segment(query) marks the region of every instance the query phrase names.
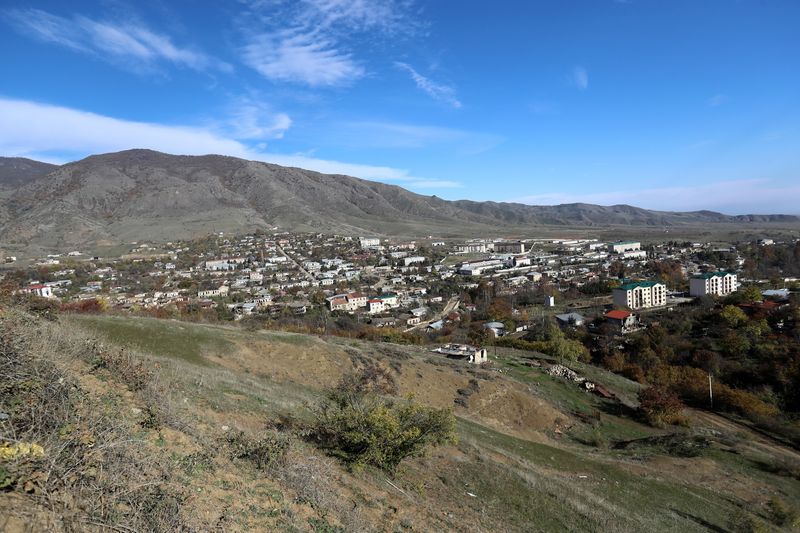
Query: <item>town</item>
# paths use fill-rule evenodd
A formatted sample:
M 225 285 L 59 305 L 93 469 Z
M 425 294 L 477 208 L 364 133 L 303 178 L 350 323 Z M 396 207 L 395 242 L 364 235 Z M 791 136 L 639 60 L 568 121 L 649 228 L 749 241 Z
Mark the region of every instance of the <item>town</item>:
M 303 332 L 354 335 L 395 342 L 431 343 L 452 347 L 436 348 L 449 356 L 483 363 L 487 358 L 473 356 L 490 339 L 524 337 L 528 331 L 549 321 L 568 329 L 581 328 L 623 335 L 644 329 L 663 312 L 674 312 L 696 300 L 729 296 L 745 284 L 758 288 L 756 301 L 788 301 L 789 287 L 797 285 L 797 278 L 775 272 L 768 278 L 760 277 L 750 256 L 756 251 L 780 245 L 766 238 L 752 243 L 717 244 L 682 242 L 643 243 L 629 240 L 604 243 L 596 239 L 478 239 L 451 241 L 428 238 L 415 241 L 316 234 L 262 233 L 237 236 L 219 234 L 201 240 L 165 243 L 129 243 L 129 252 L 114 258 L 92 257 L 75 250 L 46 256 L 24 267 L 15 265 L 16 258 L 6 258 L 5 286 L 12 292 L 59 300 L 65 310 L 143 314 L 164 318 L 241 321 L 251 327 L 269 327 Z

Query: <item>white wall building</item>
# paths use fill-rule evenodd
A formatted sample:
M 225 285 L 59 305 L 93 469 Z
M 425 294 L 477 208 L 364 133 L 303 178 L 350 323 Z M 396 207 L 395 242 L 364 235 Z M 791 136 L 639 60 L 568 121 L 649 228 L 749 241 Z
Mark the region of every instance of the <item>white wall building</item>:
M 618 253 L 631 252 L 641 250 L 641 243 L 634 241 L 618 241 L 608 245 L 609 252 L 614 253 Z
M 692 276 L 689 283 L 691 296 L 699 296 L 712 295 L 723 296 L 735 292 L 738 288 L 737 275 L 732 273 L 723 271 L 715 272 Z
M 371 237 L 362 237 L 358 240 L 360 241 L 360 246 L 363 248 L 375 247 L 380 246 L 380 239 Z
M 663 306 L 666 305 L 666 286 L 661 283 L 653 281 L 642 281 L 629 283 L 613 290 L 613 301 L 615 306 L 620 307 L 626 307 L 630 309 L 638 309 Z

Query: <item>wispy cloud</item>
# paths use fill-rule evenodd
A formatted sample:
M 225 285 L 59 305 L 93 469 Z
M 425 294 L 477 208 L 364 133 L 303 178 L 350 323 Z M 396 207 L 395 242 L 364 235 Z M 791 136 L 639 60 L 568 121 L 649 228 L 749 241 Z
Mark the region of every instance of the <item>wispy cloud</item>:
M 136 148 L 146 148 L 170 153 L 189 155 L 219 154 L 336 174 L 344 174 L 383 182 L 398 183 L 412 189 L 449 188 L 459 186 L 457 182 L 415 176 L 408 170 L 384 166 L 367 165 L 315 158 L 301 154 L 286 154 L 272 153 L 207 128 L 179 125 L 171 125 L 124 120 L 70 108 L 23 100 L 0 98 L 0 122 L 4 127 L 0 129 L 0 154 L 11 156 L 22 156 L 55 162 L 65 162 L 92 154 Z
M 274 33 L 265 33 L 252 36 L 249 43 L 243 47 L 243 61 L 265 77 L 275 81 L 304 83 L 310 86 L 333 86 L 350 84 L 363 76 L 365 72 L 364 68 L 355 61 L 350 54 L 338 49 L 335 42 L 314 32 L 305 33 L 300 30 L 287 30 Z
M 706 102 L 708 106 L 713 107 L 718 107 L 726 103 L 729 99 L 727 95 L 723 94 L 716 94 L 708 99 Z
M 8 11 L 6 15 L 16 30 L 24 35 L 41 41 L 59 45 L 86 54 L 136 69 L 151 68 L 163 62 L 200 71 L 212 70 L 231 71 L 232 67 L 227 63 L 199 51 L 175 45 L 169 37 L 155 32 L 142 25 L 123 22 L 100 21 L 79 15 L 68 18 L 59 16 L 37 9 L 18 9 Z
M 272 139 L 282 139 L 285 133 L 292 125 L 292 120 L 288 114 L 274 111 L 273 107 L 258 97 L 245 96 L 236 98 L 232 101 L 227 112 L 228 118 L 221 126 L 222 130 L 228 132 L 233 138 L 258 141 L 264 141 Z
M 349 85 L 367 74 L 363 62 L 354 55 L 356 38 L 366 38 L 375 43 L 392 36 L 415 31 L 419 24 L 410 15 L 410 0 L 250 0 L 244 17 L 240 17 L 239 27 L 246 43 L 241 47 L 243 61 L 263 76 L 274 81 L 304 84 L 312 87 Z
M 799 214 L 797 205 L 787 200 L 800 197 L 800 185 L 794 184 L 789 185 L 766 179 L 745 179 L 713 182 L 702 184 L 640 189 L 630 188 L 622 190 L 575 194 L 555 192 L 531 195 L 513 201 L 534 205 L 548 205 L 570 203 L 587 203 L 605 205 L 627 204 L 650 209 L 684 211 L 711 209 L 733 214 L 752 213 L 754 209 L 767 213 L 772 213 L 783 210 L 790 214 Z
M 571 77 L 571 81 L 575 87 L 582 91 L 588 89 L 589 83 L 589 79 L 588 72 L 585 67 L 579 66 L 575 66 L 572 71 Z
M 462 108 L 462 103 L 457 99 L 455 89 L 449 86 L 434 81 L 420 74 L 409 64 L 402 62 L 395 62 L 395 65 L 402 70 L 406 71 L 410 76 L 417 86 L 420 89 L 436 100 L 446 104 L 456 109 Z

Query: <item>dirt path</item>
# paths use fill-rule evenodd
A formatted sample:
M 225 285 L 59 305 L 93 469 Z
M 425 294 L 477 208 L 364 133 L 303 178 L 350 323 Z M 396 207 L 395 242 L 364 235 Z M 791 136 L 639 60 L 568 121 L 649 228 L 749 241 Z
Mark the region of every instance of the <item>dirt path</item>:
M 714 413 L 690 409 L 690 413 L 697 422 L 715 430 L 745 437 L 738 446 L 766 456 L 786 459 L 800 464 L 800 452 L 767 437 L 742 424 L 736 422 Z

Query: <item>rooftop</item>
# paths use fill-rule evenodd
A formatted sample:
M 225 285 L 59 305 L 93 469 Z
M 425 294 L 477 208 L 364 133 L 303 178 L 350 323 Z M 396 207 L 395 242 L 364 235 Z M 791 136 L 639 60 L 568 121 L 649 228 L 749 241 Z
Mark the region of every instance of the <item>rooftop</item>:
M 725 271 L 715 271 L 717 272 L 712 272 L 694 275 L 691 277 L 694 279 L 709 279 L 713 277 L 723 277 L 732 273 Z
M 634 282 L 630 282 L 622 285 L 619 288 L 623 290 L 631 290 L 639 287 L 643 287 L 647 288 L 652 287 L 661 283 L 656 281 L 638 281 Z

